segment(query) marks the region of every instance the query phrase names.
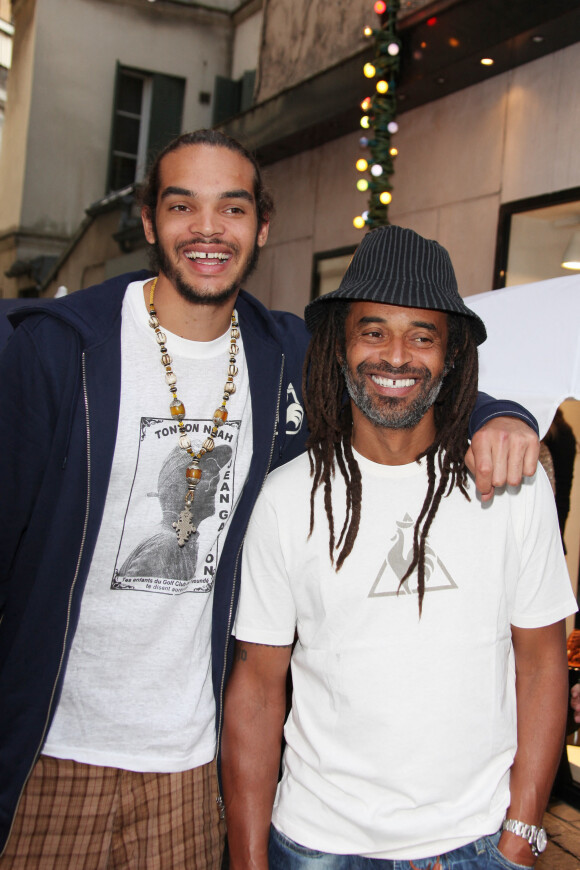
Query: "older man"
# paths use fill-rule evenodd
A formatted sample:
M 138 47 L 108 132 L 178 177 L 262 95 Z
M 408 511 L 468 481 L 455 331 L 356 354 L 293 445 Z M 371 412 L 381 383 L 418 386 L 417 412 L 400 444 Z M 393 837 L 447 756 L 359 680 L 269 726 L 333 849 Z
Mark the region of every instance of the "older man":
M 350 868 L 500 868 L 532 865 L 547 843 L 540 823 L 560 755 L 566 712 L 567 674 L 563 619 L 576 609 L 563 557 L 552 493 L 542 471 L 520 487 L 497 493 L 492 506 L 481 504 L 464 464 L 469 419 L 477 394 L 477 345 L 485 339 L 485 325 L 462 302 L 446 250 L 408 230 L 389 226 L 371 232 L 360 245 L 338 291 L 314 301 L 305 312 L 312 333 L 305 398 L 310 431 L 309 452 L 271 475 L 256 505 L 245 543 L 240 604 L 235 625 L 236 661 L 227 692 L 223 749 L 225 800 L 233 868 L 346 870 Z M 281 783 L 276 787 L 285 704 L 285 681 L 290 660 L 294 686 Z

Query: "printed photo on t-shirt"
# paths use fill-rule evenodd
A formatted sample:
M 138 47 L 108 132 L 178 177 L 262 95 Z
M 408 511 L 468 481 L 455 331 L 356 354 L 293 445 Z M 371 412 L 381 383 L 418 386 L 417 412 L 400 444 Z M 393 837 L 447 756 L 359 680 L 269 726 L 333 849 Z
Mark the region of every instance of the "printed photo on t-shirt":
M 187 592 L 208 593 L 212 587 L 219 556 L 220 538 L 235 502 L 233 469 L 241 421 L 229 421 L 219 428 L 214 449 L 200 457 L 202 476 L 196 488 L 191 510 L 193 530 L 182 547 L 178 543 L 178 532 L 175 527 L 184 508 L 187 490 L 186 469 L 191 460 L 191 456 L 176 443 L 180 431 L 173 419 L 142 417 L 141 421 L 139 449 L 111 585 L 111 589 L 149 592 L 174 595 Z M 195 452 L 211 432 L 212 420 L 183 420 Z

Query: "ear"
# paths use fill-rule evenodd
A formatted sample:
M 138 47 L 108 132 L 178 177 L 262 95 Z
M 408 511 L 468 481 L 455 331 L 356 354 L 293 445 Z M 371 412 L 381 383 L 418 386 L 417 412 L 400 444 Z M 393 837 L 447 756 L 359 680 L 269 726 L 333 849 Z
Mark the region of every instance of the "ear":
M 257 236 L 257 243 L 260 248 L 265 245 L 268 237 L 270 223 L 268 219 L 260 225 Z
M 144 206 L 141 211 L 141 217 L 146 239 L 149 244 L 153 244 L 157 241 L 150 209 L 146 206 Z

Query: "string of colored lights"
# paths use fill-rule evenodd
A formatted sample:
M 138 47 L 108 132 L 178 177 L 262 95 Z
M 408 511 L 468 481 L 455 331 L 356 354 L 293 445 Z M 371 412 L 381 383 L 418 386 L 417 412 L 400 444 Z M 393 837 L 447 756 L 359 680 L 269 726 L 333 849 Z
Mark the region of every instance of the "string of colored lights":
M 367 79 L 374 84 L 374 93 L 363 100 L 361 106 L 363 113 L 360 122 L 362 129 L 368 132 L 360 138 L 360 146 L 369 152 L 369 158 L 360 157 L 355 165 L 360 173 L 368 173 L 369 177 L 361 177 L 357 182 L 357 189 L 362 192 L 369 191 L 368 209 L 354 218 L 353 225 L 359 229 L 375 227 L 388 224 L 388 206 L 392 200 L 392 188 L 390 179 L 394 172 L 394 159 L 398 153 L 397 148 L 391 145 L 391 138 L 399 129 L 395 119 L 397 111 L 395 88 L 399 67 L 401 43 L 396 34 L 396 22 L 401 0 L 376 0 L 373 7 L 375 13 L 381 17 L 381 26 L 377 28 L 365 26 L 364 35 L 375 40 L 375 54 L 373 62 L 365 64 L 363 72 Z

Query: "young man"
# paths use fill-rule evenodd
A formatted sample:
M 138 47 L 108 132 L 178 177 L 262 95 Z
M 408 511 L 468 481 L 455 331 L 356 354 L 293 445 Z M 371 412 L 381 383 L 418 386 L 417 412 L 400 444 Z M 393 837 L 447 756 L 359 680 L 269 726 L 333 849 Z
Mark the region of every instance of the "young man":
M 308 333 L 299 317 L 269 311 L 240 289 L 266 241 L 272 204 L 253 158 L 236 142 L 212 131 L 200 131 L 175 139 L 154 163 L 144 192 L 143 223 L 155 256 L 155 272 L 126 275 L 63 299 L 37 303 L 12 317 L 16 329 L 0 361 L 1 586 L 0 663 L 0 848 L 7 846 L 1 867 L 63 866 L 136 866 L 218 868 L 223 843 L 213 763 L 221 718 L 221 698 L 232 656 L 231 631 L 241 547 L 250 513 L 268 472 L 300 454 L 305 443 L 300 384 Z M 532 431 L 516 420 L 507 420 L 511 449 L 505 450 L 505 425 L 497 420 L 475 437 L 482 490 L 533 470 L 536 450 Z M 489 416 L 485 402 L 478 422 Z
M 354 868 L 457 870 L 530 866 L 546 844 L 540 824 L 560 755 L 566 716 L 567 670 L 563 619 L 576 609 L 561 547 L 553 497 L 545 475 L 496 494 L 493 506 L 481 504 L 464 463 L 469 418 L 477 393 L 477 345 L 486 338 L 483 323 L 462 302 L 446 250 L 410 231 L 390 226 L 369 233 L 359 247 L 339 289 L 307 306 L 306 323 L 312 331 L 305 400 L 310 431 L 309 452 L 270 476 L 254 510 L 244 548 L 240 602 L 235 624 L 236 660 L 226 694 L 222 761 L 232 868 L 348 870 Z M 292 661 L 293 703 L 284 731 L 286 742 L 282 779 L 277 789 L 287 670 Z

